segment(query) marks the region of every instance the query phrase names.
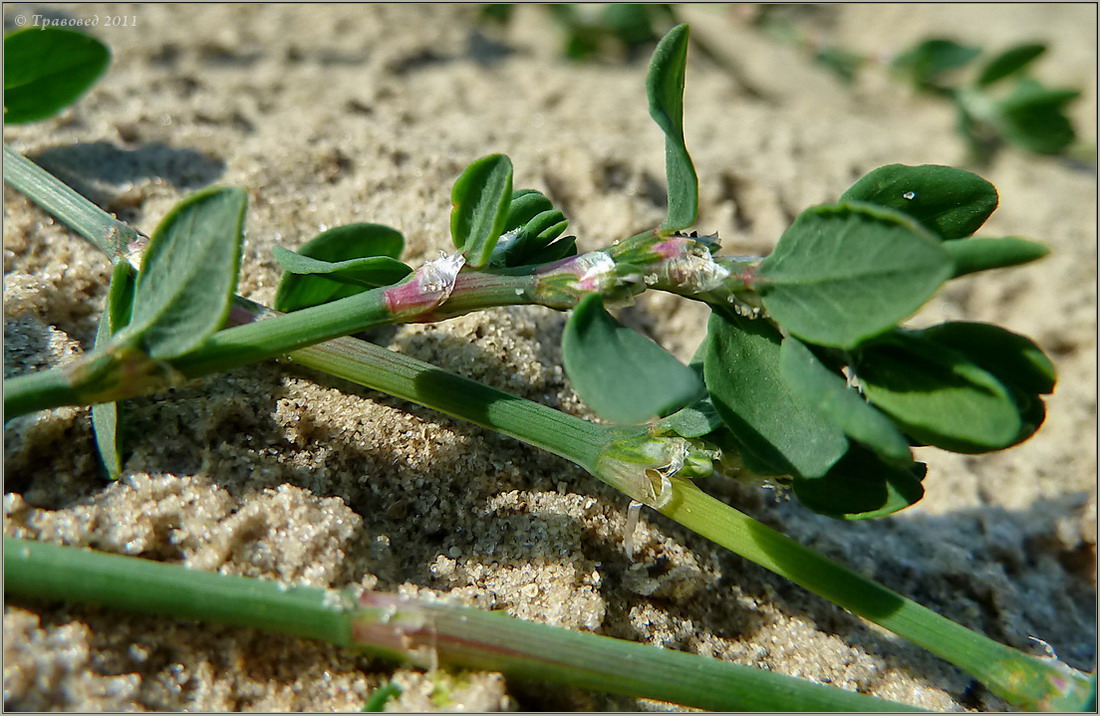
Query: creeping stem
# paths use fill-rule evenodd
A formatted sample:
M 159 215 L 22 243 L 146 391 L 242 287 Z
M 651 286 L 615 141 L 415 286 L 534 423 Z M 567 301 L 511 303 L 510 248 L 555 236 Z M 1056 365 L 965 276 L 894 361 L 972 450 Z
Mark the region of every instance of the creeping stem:
M 238 296 L 229 320 L 238 326 L 217 333 L 198 351 L 173 362 L 170 373 L 193 377 L 288 353 L 295 362 L 447 413 L 509 435 L 567 458 L 630 495 L 630 486 L 644 484 L 666 450 L 656 443 L 652 451 L 634 449 L 630 454 L 655 457 L 625 466 L 618 449 L 647 439 L 647 429 L 603 427 L 445 372 L 430 365 L 345 336 L 316 346 L 309 344 L 396 320 L 435 320 L 490 306 L 534 302 L 557 308 L 569 308 L 584 292 L 599 291 L 616 298 L 653 287 L 712 302 L 751 299 L 754 259 L 711 259 L 705 239 L 646 235 L 633 238 L 606 252 L 593 252 L 545 266 L 511 271 L 457 273 L 442 301 L 394 300 L 401 286 L 378 290 L 283 316 Z M 670 476 L 669 494 L 653 501 L 661 512 L 701 535 L 926 648 L 972 674 L 1013 705 L 1028 709 L 1085 710 L 1095 708 L 1095 679 L 1055 661 L 1035 658 L 979 635 L 802 546 L 710 496 L 675 475 Z M 104 213 L 78 195 L 48 189 L 59 181 L 29 162 L 8 161 L 15 153 L 5 148 L 4 179 L 111 255 L 118 257 L 117 245 L 103 240 Z M 88 402 L 57 370 L 5 381 L 5 417 L 56 405 Z M 351 309 L 359 313 L 350 319 L 340 314 Z M 99 391 L 95 399 L 114 399 Z M 676 439 L 651 435 L 651 441 Z
M 368 591 L 357 599 L 351 593 L 189 569 L 182 566 L 40 542 L 4 537 L 5 590 L 8 595 L 53 600 L 60 598 L 150 614 L 256 628 L 317 640 L 428 668 L 439 662 L 462 667 L 498 671 L 508 676 L 624 694 L 721 711 L 782 711 L 794 704 L 811 711 L 920 711 L 913 707 L 762 670 L 686 653 L 580 632 L 440 602 L 428 602 Z

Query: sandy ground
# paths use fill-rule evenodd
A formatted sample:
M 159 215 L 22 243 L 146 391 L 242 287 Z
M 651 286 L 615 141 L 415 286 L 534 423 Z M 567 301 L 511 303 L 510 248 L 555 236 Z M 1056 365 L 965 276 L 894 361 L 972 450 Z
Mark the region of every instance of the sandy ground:
M 98 473 L 87 409 L 61 409 L 13 422 L 5 428 L 5 533 L 294 583 L 429 593 L 546 622 L 705 654 L 937 709 L 1002 709 L 1003 704 L 955 668 L 657 516 L 644 519 L 634 564 L 622 552 L 626 499 L 558 458 L 418 407 L 282 364 L 250 366 L 126 405 L 132 453 L 121 481 L 110 485 Z M 251 200 L 240 293 L 270 305 L 278 277 L 272 246 L 296 247 L 325 227 L 361 220 L 388 224 L 404 230 L 414 266 L 446 247 L 450 185 L 468 161 L 495 151 L 511 155 L 518 185 L 539 188 L 564 207 L 583 248 L 597 248 L 662 218 L 663 141 L 645 112 L 644 61 L 574 65 L 559 59 L 557 35 L 540 8 L 524 7 L 504 33 L 475 29 L 476 8 L 460 6 L 51 6 L 49 12 L 68 16 L 127 15 L 138 26 L 95 29 L 116 53 L 107 77 L 74 108 L 43 124 L 5 128 L 4 139 L 146 233 L 186 193 L 214 182 L 249 188 Z M 970 458 L 928 450 L 927 499 L 901 515 L 871 523 L 841 524 L 760 492 L 713 480 L 706 486 L 764 521 L 963 624 L 1014 646 L 1041 653 L 1028 635 L 1043 637 L 1071 666 L 1095 669 L 1096 285 L 1096 168 L 1008 151 L 981 172 L 999 188 L 1003 204 L 982 233 L 1042 239 L 1054 252 L 1040 264 L 953 283 L 914 321 L 989 320 L 1034 337 L 1052 355 L 1061 375 L 1045 428 L 1029 442 L 998 455 Z M 7 709 L 128 710 L 358 710 L 372 689 L 394 678 L 407 687 L 398 709 L 649 709 L 656 704 L 475 674 L 455 677 L 402 670 L 329 646 L 243 630 L 121 615 L 101 609 L 9 601 L 4 620 L 4 696 Z M 964 153 L 947 106 L 911 94 L 872 68 L 850 92 L 798 53 L 747 27 L 736 8 L 685 7 L 695 29 L 769 96 L 754 98 L 726 70 L 693 55 L 687 86 L 687 137 L 701 177 L 701 230 L 717 230 L 732 253 L 766 253 L 798 210 L 837 197 L 856 177 L 886 162 L 959 164 Z M 5 377 L 56 364 L 90 347 L 108 276 L 108 261 L 5 187 L 4 240 Z M 1087 138 L 1095 143 L 1096 6 L 1080 5 L 831 5 L 811 14 L 814 32 L 860 51 L 888 54 L 932 34 L 950 34 L 993 48 L 1040 37 L 1053 43 L 1042 77 L 1087 90 L 1074 115 Z M 378 335 L 387 346 L 569 412 L 588 415 L 563 378 L 558 343 L 564 316 L 539 308 L 511 308 Z M 705 329 L 700 308 L 670 297 L 654 297 L 624 315 L 685 358 Z M 5 5 L 5 24 L 43 6 Z

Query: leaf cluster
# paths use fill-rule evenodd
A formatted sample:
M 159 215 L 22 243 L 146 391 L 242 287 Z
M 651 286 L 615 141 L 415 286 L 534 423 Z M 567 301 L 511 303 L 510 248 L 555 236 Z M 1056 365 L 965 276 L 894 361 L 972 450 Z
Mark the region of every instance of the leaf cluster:
M 943 38 L 930 38 L 922 41 L 896 55 L 889 63 L 894 74 L 921 92 L 941 97 L 952 103 L 957 117 L 956 128 L 966 142 L 972 159 L 977 162 L 988 162 L 1000 146 L 1006 144 L 1039 154 L 1062 154 L 1074 144 L 1076 133 L 1066 111 L 1067 105 L 1081 95 L 1078 90 L 1048 87 L 1029 75 L 1034 63 L 1047 51 L 1043 43 L 1023 43 L 984 58 L 982 48 Z M 874 62 L 872 58 L 836 45 L 822 45 L 799 28 L 799 16 L 813 14 L 811 7 L 788 5 L 763 5 L 755 8 L 752 17 L 753 25 L 780 42 L 800 48 L 845 85 L 851 86 L 862 68 Z
M 1048 49 L 1043 43 L 1026 43 L 1011 47 L 980 62 L 982 49 L 947 39 L 937 38 L 921 42 L 893 59 L 892 68 L 919 90 L 945 97 L 953 103 L 957 116 L 957 127 L 976 159 L 988 161 L 999 144 L 1010 144 L 1038 154 L 1060 154 L 1071 146 L 1077 137 L 1066 111 L 1067 105 L 1081 95 L 1074 89 L 1049 87 L 1028 74 L 1032 66 Z M 969 79 L 959 82 L 958 73 L 966 68 L 971 70 Z
M 564 366 L 576 390 L 596 412 L 615 423 L 660 419 L 657 429 L 734 447 L 753 474 L 779 476 L 810 509 L 841 518 L 867 518 L 891 513 L 920 499 L 925 466 L 914 461 L 910 446 L 930 445 L 967 454 L 1003 449 L 1030 437 L 1044 419 L 1041 396 L 1053 390 L 1054 372 L 1049 361 L 1032 341 L 992 325 L 952 322 L 914 332 L 900 326 L 948 280 L 979 271 L 1026 263 L 1047 253 L 1041 245 L 1018 238 L 970 238 L 998 205 L 995 187 L 974 174 L 949 167 L 889 165 L 867 174 L 832 203 L 810 208 L 797 217 L 770 254 L 743 277 L 763 312 L 735 302 L 707 299 L 712 309 L 707 336 L 690 366 L 682 365 L 655 343 L 613 321 L 596 299 L 584 299 L 569 321 L 563 339 Z M 651 113 L 665 134 L 670 211 L 660 231 L 667 235 L 694 223 L 698 190 L 683 136 L 682 101 L 687 29 L 683 25 L 670 32 L 655 51 L 647 85 Z M 706 397 L 698 397 L 699 377 L 705 385 Z
M 600 5 L 578 4 L 550 4 L 542 6 L 557 26 L 561 34 L 562 54 L 572 61 L 589 61 L 612 54 L 632 55 L 657 43 L 664 31 L 678 22 L 675 6 L 667 4 L 635 4 L 609 3 Z M 502 24 L 510 21 L 514 8 L 511 4 L 484 5 L 482 16 L 487 20 Z
M 780 476 L 810 508 L 843 518 L 887 514 L 919 499 L 924 468 L 912 459 L 911 445 L 931 445 L 968 454 L 1002 449 L 1028 438 L 1044 420 L 1042 396 L 1053 389 L 1053 367 L 1032 341 L 994 326 L 955 322 L 915 331 L 900 326 L 948 280 L 979 271 L 1024 263 L 1044 255 L 1042 246 L 1019 238 L 971 238 L 997 205 L 996 189 L 975 174 L 947 167 L 890 165 L 867 174 L 832 203 L 807 209 L 781 236 L 772 254 L 733 277 L 745 290 L 694 295 L 712 308 L 707 337 L 691 365 L 684 365 L 653 340 L 622 325 L 609 314 L 598 291 L 580 297 L 563 333 L 563 361 L 571 383 L 596 413 L 615 423 L 640 424 L 735 451 L 753 474 Z M 190 197 L 168 215 L 152 236 L 140 272 L 116 268 L 97 347 L 103 352 L 137 350 L 158 366 L 196 352 L 226 321 L 237 279 L 247 196 L 238 189 L 210 189 Z M 576 237 L 563 236 L 569 221 L 547 196 L 533 189 L 513 190 L 513 167 L 508 157 L 494 153 L 470 164 L 451 191 L 451 235 L 465 271 L 529 272 L 576 255 Z M 328 229 L 296 250 L 274 250 L 284 271 L 275 302 L 279 310 L 292 312 L 415 279 L 411 268 L 399 260 L 405 242 L 400 232 L 384 225 L 361 223 Z M 655 48 L 646 83 L 650 114 L 664 133 L 669 210 L 660 227 L 635 237 L 645 246 L 683 237 L 698 214 L 698 179 L 685 143 L 683 96 L 690 36 L 686 24 L 672 29 Z M 117 409 L 109 404 L 96 411 L 97 438 L 110 472 L 118 474 Z M 611 267 L 610 279 L 621 283 L 633 265 Z M 690 257 L 706 263 L 717 246 L 697 241 L 706 255 Z M 1004 61 L 988 82 L 1012 72 Z

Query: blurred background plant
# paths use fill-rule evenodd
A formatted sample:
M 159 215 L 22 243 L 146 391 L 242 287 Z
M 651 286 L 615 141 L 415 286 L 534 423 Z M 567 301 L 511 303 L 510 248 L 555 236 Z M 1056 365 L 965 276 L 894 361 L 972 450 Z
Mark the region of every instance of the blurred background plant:
M 858 73 L 871 66 L 886 67 L 892 76 L 912 86 L 919 93 L 943 98 L 952 104 L 957 116 L 956 129 L 966 143 L 969 163 L 988 164 L 1003 146 L 1012 146 L 1035 154 L 1064 155 L 1080 158 L 1095 154 L 1095 149 L 1077 143 L 1078 136 L 1067 113 L 1067 105 L 1082 95 L 1078 89 L 1047 86 L 1031 74 L 1035 62 L 1048 51 L 1047 44 L 1036 42 L 1017 44 L 995 53 L 974 45 L 943 37 L 929 38 L 888 57 L 874 57 L 813 37 L 806 27 L 815 8 L 806 6 L 768 4 L 744 6 L 745 15 L 754 27 L 780 42 L 800 49 L 847 87 L 856 85 Z

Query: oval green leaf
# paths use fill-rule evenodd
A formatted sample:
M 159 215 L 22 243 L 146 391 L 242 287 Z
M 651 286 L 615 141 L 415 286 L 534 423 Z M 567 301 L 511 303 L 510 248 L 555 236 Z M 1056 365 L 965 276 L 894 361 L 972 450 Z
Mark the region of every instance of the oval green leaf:
M 978 85 L 985 86 L 1016 73 L 1023 69 L 1046 51 L 1046 45 L 1035 43 L 1033 44 L 1025 44 L 1013 47 L 996 56 L 985 65 L 977 80 Z
M 109 286 L 106 306 L 99 323 L 95 340 L 95 348 L 105 348 L 110 342 L 111 337 L 129 323 L 133 306 L 136 272 L 128 262 L 120 261 L 115 264 Z M 110 480 L 120 479 L 122 464 L 122 445 L 120 425 L 120 405 L 116 402 L 95 403 L 91 408 L 92 425 L 97 451 Z
M 544 212 L 555 209 L 550 199 L 537 190 L 524 189 L 514 191 L 510 202 L 508 216 L 505 224 L 504 231 L 508 231 L 525 226 L 536 216 Z
M 904 53 L 896 57 L 891 63 L 892 67 L 908 76 L 915 85 L 922 89 L 937 89 L 938 82 L 944 74 L 962 67 L 976 59 L 981 53 L 980 48 L 960 44 L 951 40 L 936 38 L 923 41 Z
M 962 354 L 980 367 L 996 376 L 1001 382 L 1031 393 L 1046 394 L 1053 392 L 1056 382 L 1056 371 L 1054 365 L 1041 348 L 1028 338 L 992 324 L 969 322 L 948 322 L 920 330 L 918 335 Z
M 967 171 L 946 166 L 932 165 L 907 166 L 900 163 L 877 168 L 860 179 L 841 196 L 841 201 L 857 201 L 886 207 L 910 216 L 935 234 L 945 239 L 956 239 L 970 236 L 980 227 L 998 206 L 998 193 L 993 185 L 977 175 Z
M 955 266 L 952 278 L 985 270 L 1009 267 L 1025 264 L 1048 255 L 1049 251 L 1045 246 L 1036 242 L 1014 237 L 1003 237 L 999 238 L 972 238 L 944 243 L 944 247 L 953 260 Z
M 285 312 L 322 304 L 357 294 L 372 287 L 387 285 L 401 278 L 398 273 L 411 271 L 397 260 L 405 247 L 402 234 L 391 227 L 370 223 L 353 223 L 332 228 L 319 234 L 299 248 L 295 255 L 337 266 L 363 259 L 386 259 L 366 264 L 359 264 L 360 268 L 376 267 L 382 270 L 373 277 L 376 282 L 371 282 L 370 277 L 360 274 L 364 281 L 356 283 L 339 280 L 340 273 L 298 273 L 284 271 L 275 297 L 275 309 Z M 281 251 L 276 249 L 276 258 L 289 258 Z M 291 259 L 297 268 L 304 268 L 304 263 Z
M 477 160 L 468 166 L 456 182 L 452 191 L 451 231 L 454 245 L 461 250 L 468 264 L 474 267 L 481 267 L 488 263 L 497 241 L 504 231 L 509 214 L 512 196 L 513 168 L 507 156 L 495 154 Z
M 760 264 L 757 289 L 769 314 L 792 333 L 810 343 L 847 349 L 886 331 L 918 309 L 952 273 L 954 264 L 937 239 L 907 216 L 884 208 L 857 204 L 839 204 L 814 207 L 802 213 L 782 236 L 774 252 Z
M 1026 78 L 1019 81 L 1011 94 L 994 106 L 995 115 L 993 122 L 1007 141 L 1037 153 L 1046 154 L 1057 154 L 1074 142 L 1076 136 L 1072 123 L 1064 111 L 1064 106 L 1081 94 L 1075 90 L 1053 89 L 1045 87 L 1036 80 Z
M 872 519 L 895 513 L 919 501 L 924 493 L 922 482 L 926 469 L 924 463 L 913 463 L 903 467 L 884 463 L 871 452 L 855 446 L 836 464 L 824 478 L 816 480 L 794 479 L 792 484 L 794 493 L 799 502 L 815 512 L 839 519 L 848 520 Z
M 671 231 L 686 228 L 695 223 L 698 211 L 698 179 L 684 140 L 683 111 L 683 98 L 686 70 L 686 60 L 690 31 L 685 23 L 671 29 L 658 44 L 651 59 L 647 75 L 646 84 L 650 115 L 665 134 L 666 162 L 666 175 L 668 187 L 668 213 L 661 227 Z
M 243 238 L 247 193 L 238 188 L 211 188 L 192 195 L 176 205 L 156 229 L 145 252 L 142 267 L 137 278 L 132 323 L 126 332 L 138 335 L 150 357 L 163 360 L 179 357 L 196 348 L 224 324 L 236 286 Z
M 1022 427 L 1019 409 L 1009 390 L 991 374 L 959 352 L 916 334 L 897 331 L 881 341 L 863 348 L 856 357 L 855 369 L 867 396 L 874 405 L 889 415 L 908 433 L 923 443 L 962 453 L 979 453 L 1002 449 L 1016 442 Z
M 787 474 L 810 478 L 822 477 L 848 449 L 849 444 L 841 428 L 812 408 L 783 381 L 779 367 L 781 334 L 767 322 L 714 312 L 710 317 L 703 364 L 705 383 L 714 407 L 743 450 L 742 457 L 750 469 L 761 474 Z
M 912 459 L 907 439 L 886 416 L 865 401 L 858 391 L 848 385 L 844 377 L 830 370 L 803 344 L 789 336 L 781 345 L 779 360 L 780 372 L 786 384 L 806 402 L 840 427 L 850 438 L 869 447 L 885 459 L 896 462 L 909 463 Z
M 570 381 L 577 394 L 601 417 L 618 424 L 635 424 L 666 415 L 705 396 L 704 386 L 694 370 L 684 365 L 654 341 L 619 323 L 605 311 L 600 294 L 589 294 L 580 301 L 566 324 L 562 339 L 563 364 Z
M 103 43 L 83 33 L 62 28 L 29 28 L 6 35 L 4 42 L 4 122 L 14 124 L 31 122 L 48 118 L 74 102 L 98 80 L 110 63 L 111 53 Z

